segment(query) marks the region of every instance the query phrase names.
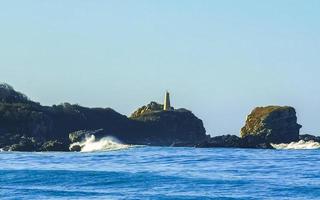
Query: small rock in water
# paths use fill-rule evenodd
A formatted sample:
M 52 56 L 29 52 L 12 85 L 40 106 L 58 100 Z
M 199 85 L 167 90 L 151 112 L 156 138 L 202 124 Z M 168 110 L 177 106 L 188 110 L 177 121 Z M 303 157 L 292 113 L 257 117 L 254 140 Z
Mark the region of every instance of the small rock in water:
M 81 146 L 79 145 L 73 145 L 69 148 L 71 152 L 72 151 L 75 152 L 80 152 L 81 150 Z

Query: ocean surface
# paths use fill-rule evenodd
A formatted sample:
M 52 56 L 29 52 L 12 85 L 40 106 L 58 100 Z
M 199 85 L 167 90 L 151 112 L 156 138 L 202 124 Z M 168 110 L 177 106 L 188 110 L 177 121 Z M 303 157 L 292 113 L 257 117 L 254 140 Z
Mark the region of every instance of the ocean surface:
M 52 153 L 34 153 L 0 152 L 0 199 L 80 199 L 150 199 L 154 200 L 167 199 L 242 199 L 246 200 L 255 199 L 301 199 L 305 200 L 320 199 L 320 150 L 270 150 L 214 148 L 208 149 L 161 147 L 144 147 L 132 147 L 109 151 L 64 153 L 60 152 Z

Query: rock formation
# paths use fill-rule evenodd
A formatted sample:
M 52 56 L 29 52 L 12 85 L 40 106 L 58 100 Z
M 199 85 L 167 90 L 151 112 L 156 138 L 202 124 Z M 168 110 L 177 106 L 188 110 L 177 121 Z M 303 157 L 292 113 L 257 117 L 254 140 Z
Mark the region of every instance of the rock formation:
M 312 141 L 320 143 L 320 136 L 315 136 L 307 134 L 304 134 L 299 136 L 299 140 L 308 141 Z
M 233 135 L 225 135 L 213 137 L 208 136 L 201 120 L 194 115 L 191 111 L 184 109 L 168 109 L 164 110 L 164 105 L 152 102 L 136 110 L 129 118 L 117 112 L 110 108 L 88 108 L 77 105 L 73 105 L 66 103 L 50 106 L 44 106 L 30 100 L 23 94 L 14 90 L 12 87 L 6 84 L 0 85 L 0 148 L 4 150 L 19 151 L 68 151 L 70 144 L 83 141 L 87 136 L 94 135 L 97 140 L 106 136 L 112 136 L 127 144 L 131 144 L 165 146 L 193 146 L 205 148 L 210 147 L 255 148 L 272 148 L 271 143 L 289 143 L 294 141 L 303 140 L 308 141 L 313 140 L 319 143 L 320 137 L 309 135 L 299 135 L 299 131 L 301 127 L 297 122 L 297 116 L 294 108 L 286 106 L 271 106 L 255 108 L 247 118 L 245 125 L 241 130 L 241 137 Z M 80 147 L 75 145 L 72 151 L 79 151 Z
M 163 105 L 159 104 L 155 102 L 151 102 L 151 103 L 147 105 L 140 108 L 131 115 L 131 119 L 138 122 L 142 123 L 144 125 L 141 129 L 143 137 L 143 141 L 145 141 L 145 144 L 164 145 L 177 145 L 183 143 L 189 146 L 193 144 L 194 146 L 198 141 L 203 141 L 206 137 L 206 132 L 202 120 L 198 119 L 191 111 L 184 109 L 173 109 L 165 111 L 163 109 Z
M 3 84 L 0 84 L 0 102 L 9 103 L 22 103 L 29 102 L 29 101 L 26 95 L 23 94 L 14 90 L 13 87 L 5 83 L 1 83 Z
M 196 147 L 203 148 L 221 147 L 232 147 L 236 148 L 240 147 L 242 143 L 240 138 L 238 136 L 232 135 L 223 135 L 221 136 L 217 136 L 209 138 L 203 142 L 196 145 Z
M 284 107 L 278 106 L 268 106 L 266 107 L 258 107 L 253 110 L 248 116 L 245 125 L 241 130 L 241 137 L 245 138 L 249 136 L 266 142 L 273 143 L 289 143 L 293 141 L 299 141 L 299 131 L 302 126 L 297 123 L 297 118 L 295 109 L 293 107 L 283 106 Z
M 253 136 L 249 136 L 242 138 L 239 137 L 235 135 L 221 135 L 223 136 L 218 136 L 212 137 L 205 141 L 196 145 L 196 147 L 201 148 L 223 147 L 226 148 L 256 148 L 271 149 L 273 148 L 270 143 L 265 141 L 264 139 L 255 137 Z
M 248 148 L 265 148 L 272 149 L 271 143 L 288 143 L 299 140 L 299 132 L 301 125 L 297 124 L 297 119 L 295 109 L 291 107 L 285 106 L 284 107 L 278 106 L 268 106 L 266 107 L 259 107 L 255 108 L 247 118 L 245 125 L 241 130 L 241 137 L 233 135 L 226 135 L 213 137 L 203 142 L 198 144 L 197 147 L 207 148 L 210 147 L 225 147 Z M 317 140 L 318 138 L 314 136 L 309 135 L 300 136 L 300 139 L 310 140 L 312 139 Z
M 179 109 L 175 111 L 163 111 L 163 105 L 153 102 L 139 109 L 129 118 L 117 112 L 110 108 L 88 108 L 77 105 L 73 105 L 66 103 L 50 106 L 44 106 L 30 100 L 24 95 L 14 90 L 11 86 L 5 85 L 0 85 L 0 148 L 5 150 L 20 151 L 65 151 L 73 141 L 83 138 L 84 134 L 94 134 L 97 139 L 107 136 L 112 136 L 127 144 L 169 145 L 176 143 L 195 144 L 205 137 L 205 130 L 201 120 L 194 116 L 191 112 L 184 109 Z M 93 132 L 89 130 L 98 130 Z
M 138 118 L 138 117 L 148 113 L 160 111 L 164 110 L 164 105 L 156 103 L 156 102 L 153 101 L 151 102 L 150 103 L 139 108 L 135 111 L 132 113 L 130 117 L 133 118 Z M 171 110 L 174 110 L 173 106 L 172 108 L 171 106 Z

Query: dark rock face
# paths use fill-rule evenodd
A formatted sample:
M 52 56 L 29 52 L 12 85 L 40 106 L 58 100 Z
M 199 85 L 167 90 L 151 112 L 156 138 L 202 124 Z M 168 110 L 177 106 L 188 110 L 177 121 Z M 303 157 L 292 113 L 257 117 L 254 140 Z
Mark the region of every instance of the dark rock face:
M 5 84 L 0 84 L 0 102 L 13 103 L 22 103 L 29 102 L 29 101 L 26 95 L 23 94 L 14 90 L 10 85 L 3 83 Z
M 190 111 L 185 109 L 173 109 L 169 111 L 163 111 L 163 105 L 153 102 L 136 110 L 129 118 L 117 112 L 110 108 L 88 108 L 77 105 L 73 105 L 66 103 L 50 107 L 41 105 L 28 99 L 25 95 L 15 91 L 11 86 L 4 84 L 0 85 L 0 148 L 13 151 L 69 151 L 70 144 L 83 141 L 87 136 L 94 135 L 97 140 L 106 136 L 112 136 L 127 144 L 135 144 L 165 146 L 177 146 L 216 147 L 253 148 L 272 148 L 271 143 L 288 143 L 300 140 L 320 142 L 320 137 L 309 135 L 298 135 L 301 125 L 297 124 L 297 119 L 295 110 L 291 107 L 270 106 L 266 107 L 259 107 L 253 110 L 251 114 L 247 118 L 245 126 L 241 129 L 241 137 L 233 135 L 224 135 L 210 138 L 206 133 L 203 122 Z M 73 145 L 71 151 L 80 151 L 81 147 L 78 145 Z
M 271 143 L 288 143 L 299 140 L 299 132 L 301 125 L 297 124 L 297 119 L 295 109 L 291 107 L 270 106 L 266 107 L 259 107 L 255 108 L 247 118 L 245 126 L 241 130 L 241 138 L 234 135 L 225 135 L 221 136 L 213 137 L 204 142 L 197 145 L 197 147 L 225 147 L 248 148 L 257 148 L 272 149 Z M 303 137 L 309 139 L 312 137 Z
M 223 135 L 221 136 L 211 137 L 211 138 L 207 140 L 202 143 L 199 144 L 195 147 L 203 148 L 220 147 L 240 147 L 241 145 L 241 138 L 237 137 L 239 136 L 231 135 Z
M 320 136 L 315 136 L 307 134 L 303 134 L 305 135 L 300 135 L 299 138 L 299 140 L 310 141 L 319 142 L 320 144 Z
M 135 111 L 134 110 L 134 114 L 133 112 L 130 117 L 133 118 L 138 118 L 143 115 L 154 112 L 159 111 L 163 111 L 164 107 L 164 105 L 156 103 L 157 102 L 152 101 L 152 102 L 139 108 Z M 172 108 L 171 106 L 171 110 L 174 110 L 173 106 Z
M 261 137 L 253 136 L 250 135 L 242 138 L 241 139 L 241 143 L 240 148 L 254 148 L 269 149 L 273 149 L 273 148 L 270 143 L 270 142 L 265 140 L 265 139 Z
M 269 106 L 267 107 L 259 107 L 255 108 L 247 118 L 245 126 L 241 130 L 241 137 L 245 138 L 249 136 L 253 137 L 248 141 L 256 140 L 260 140 L 269 143 L 288 143 L 299 140 L 299 131 L 302 126 L 297 123 L 297 118 L 295 110 L 293 107 L 283 106 L 285 107 L 277 106 Z
M 267 142 L 261 139 L 257 139 L 256 137 L 250 136 L 243 138 L 233 135 L 223 135 L 221 136 L 211 137 L 211 138 L 204 142 L 197 145 L 196 147 L 203 148 L 221 147 L 232 148 L 255 148 L 272 149 L 273 147 Z
M 77 105 L 73 105 L 66 103 L 50 107 L 41 105 L 31 101 L 24 95 L 18 92 L 14 91 L 12 87 L 7 85 L 0 85 L 0 147 L 6 150 L 19 151 L 64 151 L 71 143 L 81 140 L 88 134 L 93 134 L 98 139 L 105 136 L 114 136 L 122 142 L 129 144 L 168 145 L 179 142 L 183 143 L 198 142 L 201 138 L 205 138 L 205 130 L 201 120 L 196 117 L 189 111 L 182 109 L 167 112 L 162 111 L 163 105 L 154 102 L 141 108 L 133 114 L 131 119 L 109 108 L 87 108 Z
M 40 147 L 40 151 L 69 151 L 69 147 L 66 143 L 60 142 L 56 140 L 53 141 L 51 140 L 46 142 Z
M 92 135 L 93 135 L 98 139 L 104 136 L 103 129 L 99 129 L 97 130 L 82 130 L 73 132 L 69 134 L 69 139 L 72 145 L 70 145 L 69 150 L 75 152 L 81 151 L 80 141 L 81 142 L 86 141 L 84 140 Z
M 77 144 L 78 145 L 72 145 L 69 149 L 70 151 L 75 152 L 80 152 L 81 150 L 81 146 Z
M 39 148 L 39 147 L 36 142 L 32 139 L 28 138 L 21 138 L 21 141 L 19 143 L 15 144 L 12 145 L 8 147 L 8 150 L 11 151 L 34 151 Z
M 141 128 L 141 134 L 140 134 L 143 144 L 156 145 L 176 145 L 180 144 L 186 146 L 194 145 L 198 142 L 206 139 L 206 132 L 202 120 L 198 119 L 192 112 L 185 109 L 179 109 L 168 111 L 162 111 L 163 105 L 152 102 L 148 105 L 143 107 L 142 108 L 152 108 L 147 111 L 141 112 L 141 108 L 140 108 L 132 114 L 131 119 L 139 123 L 144 128 Z
M 71 143 L 79 142 L 84 141 L 85 138 L 90 136 L 91 135 L 95 135 L 95 136 L 104 131 L 102 130 L 104 129 L 100 129 L 96 130 L 81 130 L 73 132 L 69 134 L 69 139 Z

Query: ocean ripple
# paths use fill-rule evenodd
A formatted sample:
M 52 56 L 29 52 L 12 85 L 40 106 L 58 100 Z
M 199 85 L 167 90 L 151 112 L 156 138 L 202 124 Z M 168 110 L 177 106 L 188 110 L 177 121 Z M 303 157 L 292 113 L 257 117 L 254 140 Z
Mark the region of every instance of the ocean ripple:
M 237 149 L 217 148 L 207 149 L 160 147 L 143 147 L 139 148 L 131 148 L 118 151 L 109 151 L 85 153 L 77 152 L 20 153 L 16 152 L 0 152 L 1 161 L 0 170 L 0 199 L 88 199 L 150 199 L 154 200 L 173 199 L 271 199 L 306 199 L 310 200 L 319 199 L 320 193 L 320 151 L 316 150 L 305 151 L 248 149 Z

